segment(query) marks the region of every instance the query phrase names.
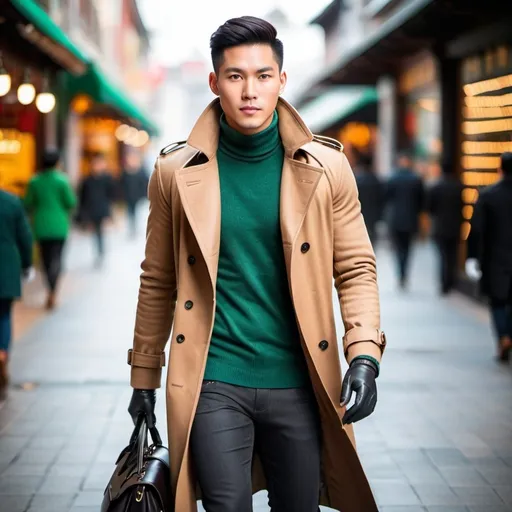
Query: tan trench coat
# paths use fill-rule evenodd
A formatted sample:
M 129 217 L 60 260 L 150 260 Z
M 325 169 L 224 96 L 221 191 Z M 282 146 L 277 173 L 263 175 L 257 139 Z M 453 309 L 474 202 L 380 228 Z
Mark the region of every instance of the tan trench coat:
M 282 173 L 280 216 L 283 247 L 291 293 L 301 334 L 301 341 L 320 411 L 323 431 L 323 482 L 322 503 L 344 512 L 374 512 L 377 507 L 355 450 L 352 427 L 341 425 L 344 408 L 340 408 L 341 376 L 332 301 L 332 280 L 334 276 L 346 332 L 342 342 L 348 362 L 358 354 L 368 354 L 380 360 L 386 339 L 379 329 L 380 317 L 375 259 L 361 214 L 354 177 L 340 144 L 334 141 L 314 138 L 295 110 L 283 100 L 278 100 L 279 128 L 285 151 Z M 164 350 L 173 324 L 166 390 L 172 485 L 175 492 L 177 512 L 196 512 L 197 490 L 189 448 L 189 438 L 200 391 L 214 319 L 220 231 L 220 193 L 216 153 L 218 141 L 220 106 L 216 99 L 199 118 L 186 144 L 162 151 L 149 184 L 150 213 L 148 221 L 146 250 L 139 294 L 133 350 L 129 351 L 132 387 L 142 389 L 160 388 L 161 369 L 165 362 Z M 253 473 L 254 490 L 266 488 L 261 468 L 256 460 Z

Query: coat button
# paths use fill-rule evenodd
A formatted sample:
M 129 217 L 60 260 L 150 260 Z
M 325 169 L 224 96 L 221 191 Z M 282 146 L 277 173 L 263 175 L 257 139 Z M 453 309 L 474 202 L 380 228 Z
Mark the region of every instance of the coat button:
M 196 259 L 192 254 L 190 257 L 189 255 L 187 262 L 188 260 L 188 264 L 193 265 L 196 263 Z
M 180 335 L 177 335 L 176 339 L 177 343 L 181 343 L 180 344 L 184 342 L 185 340 L 185 336 L 182 334 L 178 334 Z
M 186 310 L 191 310 L 193 306 L 193 302 L 189 300 L 185 302 L 184 306 Z
M 327 340 L 322 340 L 318 345 L 321 350 L 324 351 L 328 348 L 329 344 Z
M 310 248 L 310 244 L 306 242 L 301 245 L 301 251 L 302 253 L 306 253 L 308 252 Z

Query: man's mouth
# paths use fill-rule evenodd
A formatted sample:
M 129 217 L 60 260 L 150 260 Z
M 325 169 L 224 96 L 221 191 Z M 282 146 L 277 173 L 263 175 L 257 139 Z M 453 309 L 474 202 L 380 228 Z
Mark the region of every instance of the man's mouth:
M 253 106 L 245 106 L 247 107 L 242 107 L 240 110 L 247 113 L 252 113 L 257 111 L 261 109 L 258 108 Z

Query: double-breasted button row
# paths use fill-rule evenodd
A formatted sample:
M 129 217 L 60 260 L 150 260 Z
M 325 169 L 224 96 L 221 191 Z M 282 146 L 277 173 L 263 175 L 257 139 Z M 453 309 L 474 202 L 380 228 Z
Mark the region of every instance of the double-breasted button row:
M 329 342 L 327 340 L 323 340 L 321 341 L 320 341 L 319 345 L 318 345 L 321 350 L 324 351 L 329 347 Z
M 308 252 L 310 248 L 310 244 L 306 242 L 304 242 L 301 246 L 301 251 L 302 253 L 306 253 Z
M 190 310 L 192 309 L 194 304 L 193 305 L 193 301 L 189 300 L 187 300 L 184 305 L 184 306 L 186 310 Z
M 176 342 L 180 344 L 184 342 L 185 340 L 185 336 L 182 334 L 178 334 L 176 337 Z
M 187 259 L 188 264 L 190 265 L 194 265 L 196 263 L 196 259 L 195 256 L 191 255 L 187 258 Z

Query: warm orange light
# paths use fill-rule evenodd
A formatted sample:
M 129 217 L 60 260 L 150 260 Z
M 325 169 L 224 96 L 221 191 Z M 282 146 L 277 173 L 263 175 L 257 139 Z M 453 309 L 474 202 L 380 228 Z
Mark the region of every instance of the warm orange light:
M 500 165 L 500 157 L 493 157 L 471 156 L 464 156 L 462 159 L 462 167 L 465 169 L 497 169 Z
M 499 179 L 498 172 L 482 172 L 470 171 L 466 171 L 462 173 L 462 181 L 465 185 L 470 186 L 476 187 L 483 186 L 487 186 L 495 183 Z
M 465 154 L 500 154 L 507 151 L 512 151 L 512 141 L 506 142 L 484 141 L 466 141 L 462 143 L 462 152 Z
M 463 89 L 467 96 L 473 96 L 484 93 L 499 90 L 508 87 L 512 87 L 512 74 L 504 76 L 495 78 L 481 81 L 470 84 L 466 84 Z
M 512 131 L 512 119 L 497 119 L 499 120 L 479 121 L 467 121 L 462 123 L 462 132 L 466 134 L 471 135 L 486 133 L 491 133 L 507 131 Z
M 475 204 L 479 196 L 478 190 L 474 188 L 464 188 L 462 192 L 462 198 L 464 203 Z
M 512 105 L 512 93 L 496 96 L 469 97 L 465 97 L 464 101 L 466 106 L 479 108 L 486 107 L 500 107 L 510 105 Z
M 469 223 L 470 222 L 464 221 L 461 227 L 461 236 L 462 240 L 467 240 L 469 236 L 471 229 L 471 224 Z
M 83 114 L 88 111 L 92 104 L 92 102 L 88 96 L 84 95 L 79 95 L 74 98 L 74 99 L 72 103 L 72 107 L 73 111 L 79 114 Z
M 463 110 L 464 117 L 468 119 L 484 119 L 497 118 L 512 117 L 512 107 L 508 106 L 509 107 L 482 107 L 484 108 L 465 107 Z
M 467 206 L 464 206 L 462 211 L 464 219 L 469 220 L 472 218 L 473 212 L 473 206 L 469 205 L 465 205 Z

